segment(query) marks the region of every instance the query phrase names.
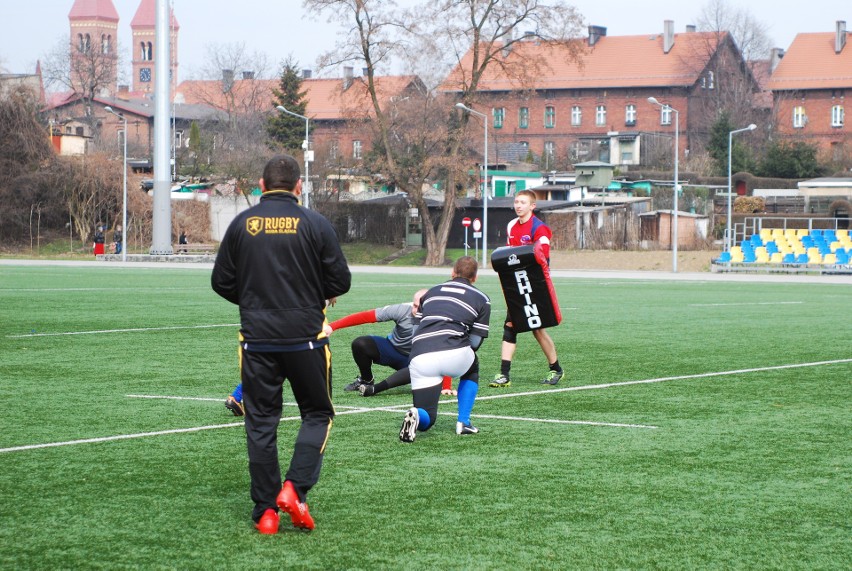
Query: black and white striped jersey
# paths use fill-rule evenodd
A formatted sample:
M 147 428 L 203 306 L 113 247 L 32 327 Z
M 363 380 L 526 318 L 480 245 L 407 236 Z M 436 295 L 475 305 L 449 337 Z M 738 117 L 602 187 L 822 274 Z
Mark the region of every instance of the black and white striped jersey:
M 432 288 L 422 297 L 419 311 L 415 316 L 419 321 L 413 339 L 411 359 L 420 354 L 471 346 L 470 335 L 476 335 L 483 338 L 487 337 L 490 317 L 491 304 L 488 296 L 473 286 L 466 278 L 456 278 Z

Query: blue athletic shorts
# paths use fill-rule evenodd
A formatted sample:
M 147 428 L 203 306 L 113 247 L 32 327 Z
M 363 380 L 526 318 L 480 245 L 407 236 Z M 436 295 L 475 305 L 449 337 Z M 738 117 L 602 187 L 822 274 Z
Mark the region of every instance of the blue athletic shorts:
M 409 366 L 409 356 L 399 352 L 387 337 L 372 336 L 375 342 L 379 352 L 379 360 L 377 364 L 390 367 L 396 370 L 402 369 Z

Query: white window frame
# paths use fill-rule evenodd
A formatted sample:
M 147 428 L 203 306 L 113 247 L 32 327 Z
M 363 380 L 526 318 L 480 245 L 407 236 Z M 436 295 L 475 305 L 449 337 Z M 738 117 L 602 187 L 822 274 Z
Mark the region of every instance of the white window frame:
M 665 126 L 666 125 L 672 125 L 672 108 L 667 104 L 661 105 L 660 118 L 660 124 Z
M 831 111 L 831 127 L 844 127 L 845 113 L 843 105 L 833 105 Z
M 353 140 L 353 158 L 359 161 L 362 157 L 362 140 Z
M 595 122 L 596 126 L 606 126 L 606 105 L 597 105 L 596 107 Z
M 793 117 L 792 122 L 793 128 L 804 128 L 807 123 L 807 117 L 804 105 L 800 105 L 793 108 Z
M 636 105 L 632 104 L 628 104 L 625 108 L 625 123 L 628 125 L 635 125 L 637 118 L 637 110 Z
M 582 108 L 578 105 L 574 105 L 576 106 L 572 106 L 571 115 L 571 126 L 580 126 L 582 123 Z
M 545 107 L 544 120 L 544 128 L 554 128 L 556 125 L 556 110 L 555 106 L 549 105 Z

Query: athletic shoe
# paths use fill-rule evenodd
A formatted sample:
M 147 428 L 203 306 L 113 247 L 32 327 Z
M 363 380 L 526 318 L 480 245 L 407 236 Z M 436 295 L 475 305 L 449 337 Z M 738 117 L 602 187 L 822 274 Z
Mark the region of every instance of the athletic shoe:
M 406 413 L 400 430 L 399 437 L 402 442 L 413 443 L 416 437 L 416 432 L 419 422 L 419 416 L 418 409 L 412 406 Z
M 495 375 L 494 379 L 489 385 L 489 387 L 496 388 L 506 388 L 511 386 L 511 382 L 509 376 L 501 373 Z
M 361 384 L 358 388 L 359 394 L 363 397 L 367 397 L 374 396 L 375 392 L 375 385 L 371 383 L 372 384 Z
M 564 371 L 561 370 L 559 371 L 550 370 L 547 375 L 545 379 L 541 381 L 542 384 L 555 385 L 559 382 L 564 375 Z
M 256 529 L 262 534 L 277 534 L 279 525 L 279 515 L 277 511 L 269 507 L 263 514 L 260 519 L 255 525 Z
M 294 527 L 310 530 L 315 529 L 315 524 L 313 519 L 309 512 L 308 506 L 305 502 L 301 502 L 292 482 L 286 480 L 277 498 L 276 503 L 282 511 L 289 514 Z
M 359 390 L 359 387 L 363 385 L 373 385 L 375 379 L 371 379 L 368 381 L 363 380 L 359 375 L 353 381 L 353 382 L 345 386 L 344 389 L 346 391 L 355 391 Z
M 477 434 L 480 430 L 470 424 L 465 424 L 461 422 L 456 422 L 456 434 L 458 435 L 473 434 Z
M 234 416 L 241 417 L 239 416 L 244 416 L 244 410 L 241 402 L 236 400 L 234 397 L 229 395 L 225 402 L 225 408 L 232 412 Z

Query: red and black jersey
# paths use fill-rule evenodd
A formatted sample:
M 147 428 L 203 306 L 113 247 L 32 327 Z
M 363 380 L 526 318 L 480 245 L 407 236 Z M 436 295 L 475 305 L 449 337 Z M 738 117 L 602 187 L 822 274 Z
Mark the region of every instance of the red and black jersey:
M 507 246 L 518 246 L 533 245 L 543 258 L 549 263 L 550 240 L 553 234 L 550 229 L 543 221 L 532 215 L 526 222 L 521 223 L 518 217 L 509 222 L 507 229 Z
M 251 346 L 268 347 L 292 346 L 326 339 L 324 329 L 326 300 L 346 293 L 351 285 L 351 274 L 334 230 L 329 221 L 317 212 L 301 207 L 293 193 L 285 191 L 268 191 L 262 195 L 259 204 L 237 215 L 223 237 L 212 272 L 211 283 L 214 291 L 227 300 L 240 306 L 241 338 Z

